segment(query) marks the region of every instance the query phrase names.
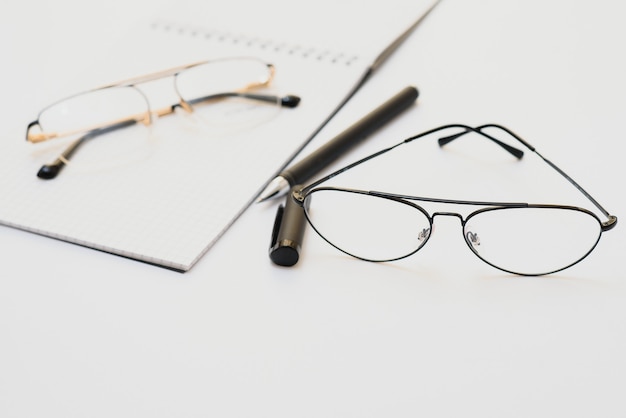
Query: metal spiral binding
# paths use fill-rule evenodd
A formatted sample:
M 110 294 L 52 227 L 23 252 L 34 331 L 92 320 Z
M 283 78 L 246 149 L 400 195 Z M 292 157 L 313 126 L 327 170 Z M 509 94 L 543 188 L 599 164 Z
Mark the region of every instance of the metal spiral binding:
M 182 25 L 177 23 L 160 21 L 152 23 L 151 28 L 154 30 L 168 32 L 181 36 L 187 36 L 223 43 L 228 43 L 262 51 L 270 51 L 276 53 L 284 53 L 290 55 L 321 62 L 327 62 L 333 64 L 349 66 L 361 58 L 357 56 L 328 50 L 320 50 L 316 48 L 277 42 L 266 39 L 250 37 L 243 35 L 236 35 L 232 33 L 216 31 L 211 31 L 204 28 L 199 28 Z

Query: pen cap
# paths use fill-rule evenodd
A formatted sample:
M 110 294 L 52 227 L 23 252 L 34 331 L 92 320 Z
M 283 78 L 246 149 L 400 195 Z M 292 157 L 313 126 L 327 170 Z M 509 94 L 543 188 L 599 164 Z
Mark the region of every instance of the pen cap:
M 282 266 L 293 266 L 298 262 L 305 229 L 307 223 L 303 208 L 297 204 L 289 193 L 286 198 L 285 205 L 280 205 L 276 215 L 271 242 L 269 250 L 269 258 L 276 264 Z M 293 186 L 292 191 L 296 188 L 301 186 Z

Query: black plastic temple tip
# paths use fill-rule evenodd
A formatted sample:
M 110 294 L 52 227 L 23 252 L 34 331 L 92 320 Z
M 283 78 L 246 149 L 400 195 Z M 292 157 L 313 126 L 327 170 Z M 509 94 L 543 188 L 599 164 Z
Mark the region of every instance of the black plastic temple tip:
M 292 95 L 288 95 L 281 98 L 281 106 L 284 107 L 288 107 L 292 108 L 297 107 L 301 100 L 302 99 L 298 96 Z
M 502 143 L 501 142 L 501 146 L 518 159 L 522 159 L 524 155 L 523 151 L 515 147 Z
M 465 131 L 460 133 L 445 137 L 439 138 L 438 141 L 439 145 L 442 147 L 447 144 L 451 142 L 461 136 L 467 133 L 467 131 Z
M 59 174 L 64 165 L 62 162 L 56 162 L 49 165 L 43 165 L 38 172 L 37 175 L 38 178 L 46 180 L 53 179 Z
M 603 223 L 602 224 L 602 229 L 603 231 L 607 231 L 615 227 L 617 223 L 617 217 L 613 215 L 609 215 L 609 220 Z
M 481 134 L 488 139 L 494 142 L 518 159 L 522 159 L 524 155 L 523 151 L 517 148 L 507 144 L 493 137 L 482 132 L 483 127 L 476 128 L 475 132 Z M 438 139 L 439 146 L 442 147 L 460 137 L 472 131 L 468 130 L 459 133 L 444 137 Z

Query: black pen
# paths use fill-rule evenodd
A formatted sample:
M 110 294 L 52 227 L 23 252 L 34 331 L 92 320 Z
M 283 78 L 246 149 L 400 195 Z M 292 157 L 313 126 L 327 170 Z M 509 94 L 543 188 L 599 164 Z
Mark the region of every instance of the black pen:
M 418 90 L 412 86 L 408 86 L 357 122 L 299 162 L 284 170 L 274 179 L 268 185 L 257 199 L 257 203 L 283 195 L 294 185 L 304 183 L 314 175 L 332 162 L 349 149 L 357 144 L 413 104 L 419 95 Z
M 289 185 L 290 181 L 294 182 L 290 190 L 299 188 L 297 180 L 306 180 L 351 147 L 399 114 L 413 104 L 419 94 L 415 87 L 407 87 L 332 140 L 309 156 L 300 163 L 281 173 L 281 178 Z M 292 197 L 288 194 L 285 204 L 279 206 L 275 219 L 269 251 L 269 257 L 275 264 L 283 266 L 292 266 L 297 263 L 306 225 L 306 219 L 303 208 L 296 204 Z M 285 192 L 280 188 L 273 191 L 272 197 Z

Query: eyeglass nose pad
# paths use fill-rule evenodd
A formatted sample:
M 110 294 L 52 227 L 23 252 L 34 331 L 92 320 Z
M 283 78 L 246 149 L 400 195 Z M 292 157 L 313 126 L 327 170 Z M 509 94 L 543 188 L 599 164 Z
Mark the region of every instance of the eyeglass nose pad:
M 480 245 L 480 239 L 477 233 L 471 232 L 473 231 L 468 231 L 466 234 L 466 238 L 469 243 L 471 243 L 471 245 L 475 247 Z
M 149 109 L 141 118 L 137 118 L 136 121 L 138 123 L 142 123 L 144 126 L 149 127 L 153 124 L 156 117 Z
M 429 238 L 431 231 L 431 229 L 429 228 L 423 228 L 418 235 L 418 241 L 420 242 L 424 242 Z
M 202 125 L 202 122 L 193 111 L 193 110 L 187 106 L 185 101 L 185 105 L 177 106 L 174 108 L 174 112 L 179 116 L 182 121 L 184 121 L 185 125 L 190 128 L 196 128 Z
M 193 114 L 194 112 L 194 110 L 192 106 L 185 100 L 181 98 L 180 97 L 179 106 L 176 106 L 176 109 L 180 109 L 184 110 L 189 114 Z

